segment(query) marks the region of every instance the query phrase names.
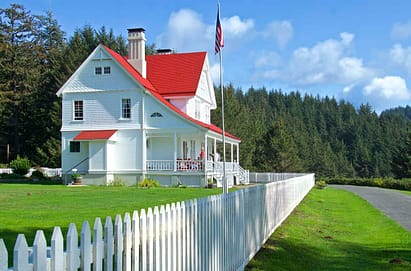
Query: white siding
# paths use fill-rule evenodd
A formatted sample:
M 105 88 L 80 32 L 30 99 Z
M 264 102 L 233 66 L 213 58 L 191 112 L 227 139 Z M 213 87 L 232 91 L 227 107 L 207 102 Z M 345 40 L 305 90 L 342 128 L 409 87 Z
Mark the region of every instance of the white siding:
M 105 170 L 106 168 L 106 142 L 104 141 L 91 141 L 89 144 L 90 155 L 90 159 L 89 163 L 90 167 L 90 170 Z
M 109 91 L 101 92 L 79 93 L 70 93 L 64 94 L 64 98 L 62 104 L 62 131 L 69 130 L 85 130 L 108 129 L 133 128 L 139 128 L 141 121 L 141 96 L 140 92 L 135 90 L 136 91 Z M 121 120 L 121 98 L 131 98 L 131 120 Z M 83 100 L 83 108 L 84 116 L 82 121 L 73 121 L 73 100 Z
M 147 157 L 148 160 L 173 160 L 174 158 L 174 140 L 173 135 L 169 135 L 169 137 L 152 137 L 148 138 L 148 142 Z
M 102 90 L 117 90 L 132 89 L 136 88 L 136 84 L 123 70 L 119 65 L 108 56 L 99 56 L 97 51 L 88 62 L 79 69 L 64 87 L 64 93 L 75 92 L 104 91 Z M 102 67 L 102 74 L 98 75 L 95 74 L 95 67 Z M 104 67 L 110 67 L 111 70 L 110 74 L 104 74 Z M 101 50 L 101 54 L 105 52 Z
M 141 152 L 142 154 L 141 134 L 141 130 L 122 130 L 117 132 L 117 140 L 114 144 L 115 152 L 107 159 L 110 159 L 113 166 L 116 170 L 142 170 Z
M 76 153 L 77 152 L 70 152 L 70 143 L 73 139 L 79 132 L 62 132 L 62 170 L 64 175 L 68 171 L 74 167 L 80 172 L 86 172 L 88 169 L 88 159 L 79 165 L 76 165 L 87 158 L 89 153 L 89 147 L 88 142 L 80 142 L 80 152 Z
M 178 114 L 168 108 L 164 105 L 147 94 L 145 97 L 144 95 L 145 103 L 144 109 L 145 113 L 145 120 L 144 124 L 145 128 L 159 129 L 160 128 L 175 128 L 180 130 L 183 129 L 193 129 L 194 125 L 190 124 L 190 122 L 177 115 Z M 152 114 L 158 112 L 163 116 L 161 117 L 151 117 Z

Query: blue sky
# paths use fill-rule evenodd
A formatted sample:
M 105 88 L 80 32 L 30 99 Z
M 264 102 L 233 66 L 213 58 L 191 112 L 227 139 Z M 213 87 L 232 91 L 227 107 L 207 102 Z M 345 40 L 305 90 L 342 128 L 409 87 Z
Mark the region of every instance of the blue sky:
M 224 84 L 231 83 L 245 91 L 250 87 L 265 87 L 269 90 L 281 88 L 283 92 L 298 91 L 315 95 L 328 96 L 346 100 L 357 106 L 363 103 L 369 103 L 376 112 L 389 108 L 411 104 L 411 2 L 407 0 L 352 0 L 270 1 L 266 0 L 244 1 L 221 0 L 221 19 L 225 42 L 223 52 Z M 113 29 L 116 34 L 126 37 L 128 28 L 139 27 L 146 28 L 147 43 L 155 43 L 158 48 L 174 48 L 177 52 L 208 51 L 214 81 L 218 83 L 218 57 L 214 55 L 214 35 L 217 6 L 217 1 L 132 1 L 118 0 L 114 1 L 76 0 L 67 1 L 59 0 L 5 1 L 0 7 L 5 8 L 11 3 L 21 3 L 34 14 L 44 14 L 46 10 L 51 10 L 64 31 L 70 36 L 76 28 L 89 24 L 95 28 L 103 26 Z

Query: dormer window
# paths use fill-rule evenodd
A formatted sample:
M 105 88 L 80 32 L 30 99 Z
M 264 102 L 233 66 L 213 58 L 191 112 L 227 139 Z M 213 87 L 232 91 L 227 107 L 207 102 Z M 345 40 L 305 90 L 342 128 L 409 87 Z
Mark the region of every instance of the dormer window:
M 97 75 L 101 75 L 102 73 L 102 67 L 95 67 L 95 74 Z
M 102 74 L 106 75 L 111 74 L 111 67 L 109 66 L 104 66 L 106 67 L 97 66 L 99 67 L 95 67 L 95 75 L 102 75 Z

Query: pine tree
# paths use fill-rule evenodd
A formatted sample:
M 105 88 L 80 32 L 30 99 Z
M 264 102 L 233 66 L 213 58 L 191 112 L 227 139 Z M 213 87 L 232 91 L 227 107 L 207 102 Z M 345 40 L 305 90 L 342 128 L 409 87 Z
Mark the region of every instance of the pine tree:
M 411 178 L 411 133 L 409 133 L 404 142 L 404 145 L 396 149 L 391 163 L 392 171 L 395 177 L 396 178 L 400 179 L 405 178 Z

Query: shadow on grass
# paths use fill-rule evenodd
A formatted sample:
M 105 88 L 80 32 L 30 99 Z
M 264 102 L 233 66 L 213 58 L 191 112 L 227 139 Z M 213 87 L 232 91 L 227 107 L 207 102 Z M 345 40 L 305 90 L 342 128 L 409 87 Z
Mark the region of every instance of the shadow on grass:
M 27 179 L 1 179 L 0 177 L 0 184 L 23 184 L 42 185 L 63 185 L 61 178 L 40 179 L 39 180 Z
M 357 270 L 385 270 L 411 270 L 411 248 L 407 249 L 397 249 L 396 243 L 386 249 L 376 249 L 369 247 L 359 246 L 353 243 L 338 241 L 329 236 L 325 236 L 324 239 L 325 244 L 321 244 L 321 248 L 316 246 L 293 241 L 287 238 L 276 237 L 270 238 L 245 269 L 246 270 L 314 270 L 354 271 Z

